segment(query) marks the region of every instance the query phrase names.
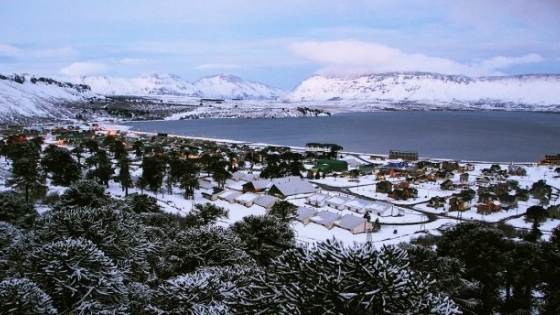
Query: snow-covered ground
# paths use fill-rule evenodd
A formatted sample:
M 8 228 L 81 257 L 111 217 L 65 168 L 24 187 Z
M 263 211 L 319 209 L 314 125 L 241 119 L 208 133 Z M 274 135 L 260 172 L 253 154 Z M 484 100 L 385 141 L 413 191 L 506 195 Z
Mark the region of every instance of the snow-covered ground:
M 501 211 L 487 215 L 477 214 L 475 206 L 476 196 L 471 209 L 462 213 L 462 218 L 458 218 L 458 212 L 450 212 L 448 203 L 443 209 L 435 209 L 426 206 L 428 200 L 433 196 L 447 197 L 460 190 L 441 190 L 440 185 L 443 180 L 439 179 L 437 183 L 424 183 L 410 186 L 418 189 L 418 197 L 414 199 L 396 201 L 384 194 L 376 192 L 375 185 L 378 181 L 373 174 L 359 177 L 359 182 L 345 177 L 327 177 L 311 181 L 323 187 L 328 186 L 332 189 L 319 189 L 319 192 L 333 196 L 340 195 L 353 200 L 357 195 L 393 204 L 393 209 L 381 216 L 373 214 L 372 221 L 378 218 L 382 225 L 381 230 L 372 234 L 372 241 L 377 244 L 391 244 L 408 241 L 426 233 L 438 235 L 440 227 L 455 224 L 461 220 L 472 220 L 490 222 L 504 222 L 520 229 L 529 229 L 532 222 L 526 222 L 522 216 L 528 207 L 539 204 L 533 197 L 526 202 L 520 202 L 518 208 L 508 211 Z M 293 227 L 300 242 L 312 242 L 332 238 L 340 239 L 346 243 L 366 242 L 366 234 L 355 234 L 335 226 L 331 230 L 314 223 L 304 224 L 294 221 Z M 181 188 L 175 187 L 172 194 L 159 194 L 155 196 L 150 191 L 143 192 L 157 198 L 164 211 L 183 215 L 189 212 L 195 204 L 210 202 L 202 196 L 202 190 L 196 190 L 194 200 L 187 200 L 183 197 Z M 532 164 L 523 166 L 527 172 L 527 176 L 512 176 L 508 178 L 518 181 L 521 188 L 529 187 L 540 179 L 545 179 L 556 191 L 560 185 L 560 178 L 551 167 Z M 267 213 L 263 207 L 256 205 L 246 207 L 240 204 L 218 200 L 212 202 L 229 210 L 229 218 L 219 221 L 220 225 L 227 226 L 251 214 L 259 215 Z M 0 158 L 0 190 L 8 189 L 2 184 L 9 175 L 9 166 L 4 158 Z M 287 200 L 298 206 L 313 207 L 305 201 L 310 193 L 288 197 Z M 558 220 L 549 219 L 540 225 L 546 239 L 549 235 L 551 230 L 560 224 Z M 474 170 L 469 172 L 473 189 L 476 190 L 474 180 L 484 168 L 490 168 L 490 164 L 474 164 Z M 116 198 L 124 198 L 124 193 L 118 183 L 110 182 L 107 191 Z M 364 215 L 347 210 L 337 210 L 328 206 L 315 207 L 319 211 L 338 212 L 341 216 L 349 213 L 360 217 Z M 117 125 L 103 124 L 103 132 L 127 128 Z M 225 185 L 231 189 L 241 189 L 241 183 L 230 180 Z M 131 171 L 134 179 L 141 175 L 141 168 L 133 165 Z M 406 178 L 385 178 L 396 184 L 402 181 Z M 61 193 L 65 188 L 51 186 L 49 190 Z M 366 162 L 370 154 L 358 155 L 357 159 Z M 46 144 L 54 143 L 53 137 L 47 137 Z M 140 192 L 137 188 L 131 188 L 128 193 Z M 458 173 L 451 180 L 458 183 Z M 500 165 L 502 169 L 507 169 L 508 165 Z M 550 204 L 556 204 L 559 200 L 552 200 Z M 38 211 L 46 211 L 43 207 Z M 427 214 L 432 214 L 430 220 Z

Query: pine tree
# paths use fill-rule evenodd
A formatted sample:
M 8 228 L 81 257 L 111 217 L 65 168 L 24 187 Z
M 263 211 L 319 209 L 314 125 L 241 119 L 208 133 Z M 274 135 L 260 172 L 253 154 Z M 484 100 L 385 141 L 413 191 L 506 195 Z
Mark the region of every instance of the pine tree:
M 59 147 L 54 145 L 49 145 L 44 151 L 43 157 L 41 160 L 41 164 L 47 173 L 51 173 L 53 185 L 68 186 L 80 179 L 81 175 L 81 168 L 79 163 L 72 158 L 71 153 L 68 149 Z
M 130 168 L 131 160 L 127 157 L 125 156 L 119 160 L 118 165 L 120 169 L 119 170 L 118 179 L 120 184 L 122 188 L 125 192 L 125 196 L 128 196 L 128 189 L 134 187 L 133 181 L 130 172 Z
M 127 314 L 126 307 L 128 301 L 126 288 L 123 283 L 123 275 L 113 263 L 90 241 L 80 238 L 63 240 L 46 244 L 35 249 L 29 253 L 22 265 L 25 275 L 40 286 L 51 298 L 55 307 L 63 314 L 100 314 L 104 313 L 121 314 Z
M 25 278 L 9 278 L 0 282 L 0 308 L 3 314 L 26 314 L 30 315 L 34 314 L 41 315 L 54 315 L 59 313 L 54 306 L 50 297 L 35 283 Z
M 94 207 L 99 207 L 110 203 L 110 198 L 105 193 L 105 188 L 96 182 L 89 180 L 82 180 L 71 185 L 60 197 L 60 206 L 79 206 L 83 207 L 87 206 Z

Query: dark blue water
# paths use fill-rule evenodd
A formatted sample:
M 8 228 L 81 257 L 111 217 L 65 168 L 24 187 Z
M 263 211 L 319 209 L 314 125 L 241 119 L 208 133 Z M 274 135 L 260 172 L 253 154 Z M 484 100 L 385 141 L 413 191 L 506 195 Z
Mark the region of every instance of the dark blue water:
M 309 117 L 274 119 L 203 119 L 195 120 L 139 122 L 129 123 L 134 130 L 190 136 L 237 140 L 303 147 L 307 142 L 335 143 L 341 145 L 345 151 L 381 154 L 387 154 L 392 149 L 417 151 L 421 157 L 504 162 L 510 161 L 523 162 L 539 162 L 545 154 L 560 154 L 560 114 L 523 112 L 475 111 L 400 111 L 340 114 L 328 117 Z

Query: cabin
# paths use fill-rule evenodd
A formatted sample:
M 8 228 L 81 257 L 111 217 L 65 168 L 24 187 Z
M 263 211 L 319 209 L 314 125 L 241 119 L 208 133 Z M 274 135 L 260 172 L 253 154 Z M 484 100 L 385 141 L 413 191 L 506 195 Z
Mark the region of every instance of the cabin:
M 343 206 L 346 202 L 350 201 L 350 198 L 345 197 L 341 196 L 332 196 L 332 197 L 326 200 L 326 205 L 332 208 L 339 210 L 343 210 L 344 208 L 344 206 Z
M 321 225 L 328 229 L 332 229 L 333 228 L 335 223 L 340 217 L 338 213 L 326 211 L 323 211 L 316 213 L 316 215 L 310 218 L 310 221 L 317 224 Z
M 383 180 L 377 183 L 376 184 L 376 192 L 381 193 L 391 193 L 392 191 L 393 184 L 389 181 L 385 180 Z
M 269 190 L 268 194 L 283 199 L 287 197 L 301 194 L 314 193 L 316 192 L 316 188 L 309 181 L 301 179 L 296 180 L 292 180 L 285 182 L 274 183 Z
M 355 198 L 345 203 L 344 206 L 347 210 L 352 211 L 359 213 L 365 213 L 365 209 L 370 203 L 371 205 L 371 201 L 359 198 Z
M 450 206 L 449 211 L 466 211 L 470 209 L 472 204 L 471 203 L 472 199 L 470 196 L 459 194 L 452 196 L 449 200 L 449 204 Z
M 443 197 L 436 196 L 429 199 L 427 206 L 430 207 L 435 208 L 437 209 L 441 207 L 445 207 L 446 199 Z
M 364 218 L 352 215 L 353 214 L 348 214 L 343 216 L 340 220 L 336 221 L 335 224 L 338 227 L 349 231 L 353 234 L 365 233 L 369 230 L 372 230 L 373 226 L 371 222 L 369 222 Z
M 307 225 L 310 221 L 311 223 L 311 218 L 315 216 L 317 213 L 316 209 L 305 207 L 298 207 L 296 211 L 296 219 L 302 223 L 302 224 Z
M 276 202 L 278 202 L 279 199 L 273 196 L 268 195 L 259 196 L 261 197 L 255 200 L 254 199 L 254 204 L 258 205 L 264 208 L 267 212 L 268 213 L 272 208 Z
M 326 201 L 332 196 L 328 195 L 319 193 L 316 193 L 306 198 L 306 201 L 307 203 L 316 207 L 321 207 L 326 206 Z
M 272 184 L 272 181 L 267 179 L 261 179 L 259 180 L 255 180 L 242 184 L 242 191 L 245 192 L 262 193 L 269 189 L 269 188 Z
M 251 207 L 257 199 L 261 197 L 261 195 L 249 192 L 247 192 L 235 198 L 235 202 L 236 202 L 245 206 L 246 207 Z

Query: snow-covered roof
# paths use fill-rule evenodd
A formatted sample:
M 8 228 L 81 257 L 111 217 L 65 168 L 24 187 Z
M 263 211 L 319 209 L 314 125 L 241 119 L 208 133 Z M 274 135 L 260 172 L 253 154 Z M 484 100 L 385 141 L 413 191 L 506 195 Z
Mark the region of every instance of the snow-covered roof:
M 308 197 L 307 196 L 307 200 L 312 203 L 321 203 L 326 200 L 330 198 L 331 196 L 326 194 L 316 193 L 312 195 Z
M 316 191 L 316 188 L 310 183 L 306 180 L 300 179 L 296 180 L 287 182 L 273 184 L 273 187 L 275 187 L 285 196 L 290 196 L 299 194 L 312 193 Z
M 338 219 L 340 218 L 339 214 L 334 212 L 324 211 L 318 212 L 315 216 L 311 217 L 311 221 L 315 222 L 315 223 L 323 225 L 327 225 L 332 223 Z
M 351 214 L 345 214 L 336 224 L 339 226 L 343 228 L 349 229 L 353 229 L 361 225 L 364 226 L 366 221 L 365 219 Z
M 259 206 L 266 207 L 277 202 L 279 199 L 273 196 L 267 195 L 263 195 L 261 196 L 253 202 Z
M 254 193 L 248 192 L 247 192 L 235 198 L 235 200 L 243 202 L 248 202 L 253 201 L 261 197 L 260 195 Z
M 347 207 L 356 208 L 364 208 L 373 202 L 363 199 L 359 198 L 355 198 L 345 203 L 345 204 Z
M 301 206 L 297 208 L 297 219 L 301 221 L 302 220 L 308 219 L 314 216 L 317 212 L 315 209 L 306 207 L 301 207 Z
M 341 205 L 349 201 L 351 199 L 346 197 L 340 196 L 333 196 L 326 201 L 330 204 Z
M 226 200 L 233 200 L 238 197 L 242 195 L 242 193 L 238 191 L 232 190 L 225 190 L 225 191 L 219 194 L 219 197 Z

